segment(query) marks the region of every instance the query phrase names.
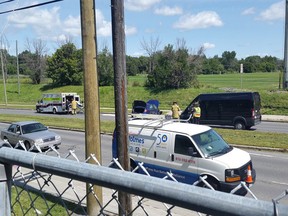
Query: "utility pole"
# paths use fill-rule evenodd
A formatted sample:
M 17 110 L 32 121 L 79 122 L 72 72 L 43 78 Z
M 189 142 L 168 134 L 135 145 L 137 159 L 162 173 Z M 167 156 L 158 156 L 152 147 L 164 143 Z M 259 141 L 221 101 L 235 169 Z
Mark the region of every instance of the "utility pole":
M 284 49 L 284 65 L 283 82 L 283 89 L 287 89 L 288 87 L 288 52 L 287 54 L 288 50 L 288 0 L 286 0 L 285 3 L 286 4 L 285 7 L 286 7 L 285 12 L 285 32 Z
M 96 36 L 95 7 L 94 0 L 80 0 L 82 44 L 83 56 L 84 78 L 84 87 L 85 109 L 85 154 L 87 158 L 94 154 L 98 161 L 102 164 L 101 151 L 100 128 L 100 117 L 99 94 L 98 78 L 97 74 L 96 47 Z M 101 211 L 101 206 L 103 202 L 102 187 L 96 186 L 91 189 L 89 184 L 86 185 L 87 197 L 87 211 L 88 215 L 99 215 Z M 96 163 L 91 158 L 87 163 Z M 99 203 L 96 200 L 93 193 L 95 193 L 98 199 Z
M 126 64 L 125 43 L 125 35 L 124 12 L 124 0 L 111 0 L 112 27 L 113 56 L 114 74 L 114 84 L 115 106 L 115 112 L 116 134 L 116 140 L 118 144 L 118 159 L 120 163 L 124 170 L 130 171 L 130 159 L 128 151 L 128 133 L 127 92 Z M 131 195 L 120 191 L 119 190 L 118 195 L 120 204 L 119 207 L 119 211 L 118 215 L 128 215 L 131 211 L 132 207 L 131 200 Z
M 3 53 L 1 49 L 0 50 L 0 55 L 1 65 L 3 80 L 4 94 L 5 100 L 5 104 L 7 107 L 7 97 L 6 84 L 4 70 L 3 54 Z
M 16 62 L 17 72 L 18 86 L 18 93 L 20 96 L 20 84 L 19 69 L 19 65 L 18 50 L 18 43 L 16 39 Z

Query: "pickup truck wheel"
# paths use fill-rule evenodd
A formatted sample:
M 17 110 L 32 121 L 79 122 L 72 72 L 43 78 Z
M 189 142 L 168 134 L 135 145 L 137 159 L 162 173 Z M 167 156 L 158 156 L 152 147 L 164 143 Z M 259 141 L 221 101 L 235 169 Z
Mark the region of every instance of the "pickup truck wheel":
M 24 144 L 27 151 L 31 148 L 31 144 L 27 141 L 25 141 Z
M 237 130 L 241 130 L 245 129 L 245 124 L 241 121 L 236 121 L 234 124 L 234 128 Z
M 37 113 L 40 113 L 40 109 L 38 108 L 36 109 Z

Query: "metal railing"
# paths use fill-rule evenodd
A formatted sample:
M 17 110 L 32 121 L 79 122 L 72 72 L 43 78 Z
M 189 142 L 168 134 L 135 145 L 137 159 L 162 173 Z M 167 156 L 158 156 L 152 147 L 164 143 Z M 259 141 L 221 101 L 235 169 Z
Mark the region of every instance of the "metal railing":
M 2 146 L 0 149 L 0 213 L 9 216 L 13 210 L 11 207 L 11 185 L 18 181 L 15 173 L 12 178 L 12 166 L 17 165 L 17 171 L 19 178 L 23 179 L 23 184 L 27 186 L 29 181 L 37 179 L 40 190 L 49 185 L 54 187 L 56 196 L 64 199 L 63 193 L 71 187 L 77 198 L 76 202 L 80 205 L 79 209 L 84 207 L 86 194 L 80 199 L 79 192 L 74 189 L 73 181 L 78 181 L 88 183 L 100 186 L 107 188 L 113 189 L 111 197 L 106 203 L 101 206 L 101 211 L 98 215 L 109 215 L 108 213 L 104 213 L 110 203 L 115 199 L 118 205 L 116 191 L 122 191 L 139 196 L 136 205 L 130 214 L 132 215 L 137 209 L 142 209 L 145 215 L 149 215 L 143 206 L 143 201 L 144 197 L 153 200 L 166 203 L 166 215 L 172 215 L 171 210 L 176 206 L 197 212 L 214 215 L 260 215 L 287 215 L 288 210 L 288 206 L 279 203 L 278 201 L 287 195 L 287 190 L 276 199 L 270 202 L 235 195 L 207 189 L 195 186 L 143 175 L 112 168 L 72 160 L 38 153 L 25 151 Z M 52 180 L 54 176 L 63 177 L 68 179 L 67 187 L 60 191 L 57 187 L 56 180 Z M 19 170 L 19 167 L 32 170 L 28 175 Z M 31 208 L 38 209 L 31 204 Z M 39 182 L 42 178 L 43 184 Z M 170 208 L 167 204 L 173 205 Z M 117 163 L 117 159 L 113 160 Z M 34 199 L 30 201 L 34 203 Z M 149 213 L 155 215 L 154 213 Z

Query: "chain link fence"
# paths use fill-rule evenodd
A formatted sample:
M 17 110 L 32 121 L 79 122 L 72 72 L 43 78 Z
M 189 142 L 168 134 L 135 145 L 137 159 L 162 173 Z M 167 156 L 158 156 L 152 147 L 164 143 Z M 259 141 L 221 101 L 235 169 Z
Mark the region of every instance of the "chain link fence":
M 93 154 L 83 162 L 79 161 L 76 151 L 71 150 L 61 159 L 60 154 L 53 146 L 44 152 L 37 146 L 33 146 L 27 151 L 23 142 L 19 142 L 13 149 L 7 142 L 0 147 L 0 165 L 5 164 L 5 172 L 9 174 L 7 166 L 11 166 L 11 177 L 7 177 L 8 186 L 9 190 L 7 194 L 11 195 L 11 207 L 8 203 L 0 205 L 0 212 L 6 212 L 14 215 L 88 215 L 86 199 L 91 192 L 100 208 L 99 215 L 118 215 L 118 209 L 122 207 L 118 199 L 118 192 L 119 190 L 133 194 L 132 197 L 132 210 L 126 215 L 172 215 L 176 216 L 181 215 L 204 215 L 208 214 L 219 215 L 286 215 L 288 211 L 288 206 L 281 204 L 281 200 L 286 197 L 287 199 L 288 189 L 270 202 L 262 201 L 258 200 L 255 194 L 246 186 L 245 182 L 241 182 L 231 193 L 234 193 L 241 188 L 245 188 L 254 199 L 229 194 L 216 191 L 216 193 L 213 188 L 206 180 L 206 176 L 200 178 L 193 185 L 203 185 L 207 188 L 195 187 L 186 184 L 178 183 L 169 171 L 163 179 L 158 179 L 150 176 L 149 172 L 145 168 L 143 163 L 138 163 L 137 167 L 131 172 L 124 172 L 116 157 L 113 158 L 109 166 L 117 166 L 118 170 L 102 166 Z M 99 200 L 93 189 L 94 185 L 103 186 L 103 203 Z M 6 193 L 0 184 L 0 191 L 4 191 L 1 196 L 1 200 L 5 200 Z M 148 176 L 132 173 L 141 170 Z M 88 164 L 87 160 L 93 160 L 96 164 Z M 0 182 L 5 182 L 3 175 Z M 86 182 L 89 185 L 86 191 Z M 95 175 L 94 179 L 91 175 Z

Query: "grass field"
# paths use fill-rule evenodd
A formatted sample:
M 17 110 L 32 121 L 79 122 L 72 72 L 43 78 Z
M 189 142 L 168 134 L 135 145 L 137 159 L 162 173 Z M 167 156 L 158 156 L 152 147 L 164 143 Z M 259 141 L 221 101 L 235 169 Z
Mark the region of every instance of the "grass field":
M 204 93 L 210 93 L 230 91 L 259 91 L 262 101 L 262 114 L 271 114 L 288 115 L 288 111 L 287 107 L 288 103 L 288 91 L 279 90 L 279 73 L 253 73 L 251 74 L 234 74 L 212 75 L 199 75 L 198 78 L 200 84 L 200 88 L 194 88 L 171 90 L 156 91 L 152 89 L 145 88 L 144 85 L 147 76 L 143 75 L 128 77 L 127 94 L 128 104 L 128 108 L 131 108 L 133 101 L 137 99 L 146 101 L 150 99 L 158 99 L 160 102 L 160 109 L 165 110 L 170 110 L 171 104 L 175 99 L 183 110 L 197 95 Z M 36 102 L 41 99 L 42 93 L 55 92 L 77 92 L 83 100 L 84 90 L 83 86 L 67 86 L 56 88 L 49 88 L 49 86 L 44 84 L 36 85 L 29 84 L 29 78 L 22 78 L 20 82 L 20 94 L 18 94 L 18 86 L 17 79 L 10 78 L 6 84 L 7 100 L 7 104 L 11 107 L 19 106 L 34 109 Z M 112 86 L 99 87 L 100 101 L 100 106 L 103 107 L 114 108 L 114 87 Z M 3 84 L 3 80 L 0 80 L 0 104 L 6 104 Z

